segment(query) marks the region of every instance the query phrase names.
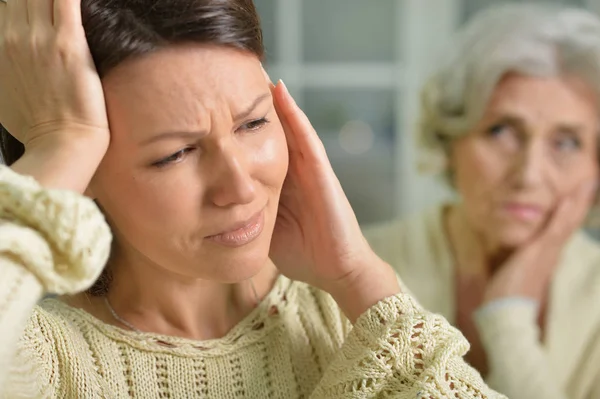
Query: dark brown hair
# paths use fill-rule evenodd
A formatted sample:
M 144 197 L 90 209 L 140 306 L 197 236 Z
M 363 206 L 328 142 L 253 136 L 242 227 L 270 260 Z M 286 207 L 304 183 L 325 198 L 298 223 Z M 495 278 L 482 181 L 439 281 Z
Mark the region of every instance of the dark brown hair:
M 264 55 L 262 36 L 259 18 L 252 0 L 81 0 L 83 24 L 90 50 L 100 77 L 105 76 L 110 70 L 126 60 L 144 55 L 171 45 L 189 43 L 210 44 L 235 48 L 250 52 L 262 59 Z M 5 163 L 11 165 L 23 155 L 25 147 L 0 125 L 0 152 Z M 107 270 L 90 292 L 97 295 L 102 294 L 105 290 L 110 277 Z

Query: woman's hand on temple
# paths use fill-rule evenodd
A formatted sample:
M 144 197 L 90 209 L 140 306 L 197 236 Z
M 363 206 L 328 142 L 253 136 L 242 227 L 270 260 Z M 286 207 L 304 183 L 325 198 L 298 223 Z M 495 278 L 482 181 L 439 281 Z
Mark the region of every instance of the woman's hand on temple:
M 290 278 L 303 281 L 329 292 L 352 321 L 380 300 L 400 292 L 394 271 L 373 253 L 363 236 L 355 215 L 330 164 L 322 143 L 305 115 L 295 103 L 284 84 L 280 82 L 272 91 L 277 112 L 286 133 L 290 157 L 289 171 L 282 191 L 278 216 L 271 248 L 271 256 L 278 268 Z
M 513 254 L 505 263 L 487 285 L 484 302 L 490 302 L 497 299 L 512 297 L 521 297 L 530 298 L 538 302 L 542 300 L 549 286 L 559 261 L 560 254 L 568 240 L 572 235 L 583 223 L 596 192 L 596 185 L 586 181 L 571 194 L 563 199 L 556 209 L 544 229 L 528 244 Z
M 17 171 L 32 175 L 48 185 L 83 191 L 105 153 L 109 140 L 109 130 L 102 86 L 91 56 L 82 24 L 80 0 L 40 0 L 34 1 L 14 0 L 0 4 L 0 123 L 17 139 L 26 146 L 25 156 L 13 166 Z

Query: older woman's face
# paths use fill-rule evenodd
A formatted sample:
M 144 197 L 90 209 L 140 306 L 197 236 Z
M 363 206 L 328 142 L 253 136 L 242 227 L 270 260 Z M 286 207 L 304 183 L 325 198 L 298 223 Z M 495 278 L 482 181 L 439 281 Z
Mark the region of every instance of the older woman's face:
M 151 267 L 161 267 L 183 276 L 226 282 L 237 282 L 253 276 L 267 263 L 271 237 L 277 213 L 280 191 L 287 172 L 288 154 L 283 130 L 273 106 L 271 94 L 259 61 L 251 54 L 226 48 L 189 45 L 170 48 L 123 64 L 109 73 L 103 81 L 111 129 L 111 145 L 88 191 L 102 206 L 113 227 L 119 248 L 117 253 L 123 262 L 142 262 Z
M 490 246 L 512 248 L 522 244 L 532 237 L 543 227 L 560 200 L 586 181 L 592 182 L 598 178 L 598 157 L 597 150 L 599 123 L 597 100 L 590 89 L 577 79 L 565 78 L 541 78 L 512 74 L 505 77 L 497 86 L 488 104 L 483 117 L 469 134 L 455 142 L 452 148 L 451 166 L 454 173 L 456 186 L 462 197 L 467 218 L 477 233 L 481 234 Z

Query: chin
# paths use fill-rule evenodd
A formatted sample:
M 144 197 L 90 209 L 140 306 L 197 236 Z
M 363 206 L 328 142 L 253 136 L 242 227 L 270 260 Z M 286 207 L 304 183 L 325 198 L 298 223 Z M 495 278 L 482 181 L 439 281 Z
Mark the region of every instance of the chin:
M 535 226 L 504 226 L 497 228 L 491 232 L 491 236 L 494 237 L 493 241 L 498 243 L 499 247 L 510 248 L 518 248 L 534 239 L 539 229 Z
M 269 248 L 261 245 L 257 248 L 247 249 L 242 248 L 232 249 L 227 249 L 217 254 L 211 254 L 211 256 L 204 256 L 205 261 L 202 262 L 201 278 L 227 284 L 233 284 L 245 281 L 259 274 L 269 263 Z

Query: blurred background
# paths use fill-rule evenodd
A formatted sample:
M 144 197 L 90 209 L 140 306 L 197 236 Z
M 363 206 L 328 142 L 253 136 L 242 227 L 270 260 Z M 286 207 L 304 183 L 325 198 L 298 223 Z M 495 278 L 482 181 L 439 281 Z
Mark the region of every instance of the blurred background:
M 492 4 L 495 0 L 254 0 L 262 19 L 267 55 L 266 67 L 273 81 L 282 78 L 321 136 L 333 166 L 357 214 L 359 221 L 364 224 L 385 220 L 423 210 L 450 196 L 450 192 L 438 177 L 423 175 L 417 171 L 417 155 L 414 148 L 413 133 L 418 110 L 420 88 L 450 37 L 472 14 Z M 581 6 L 600 13 L 600 0 L 522 0 L 519 2 L 550 2 Z

